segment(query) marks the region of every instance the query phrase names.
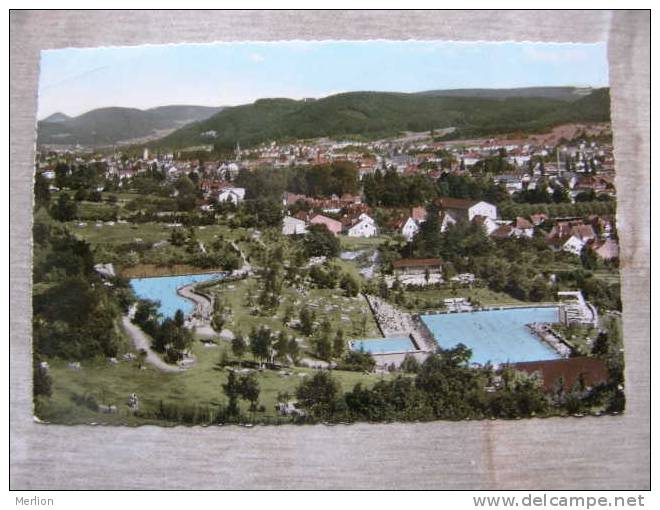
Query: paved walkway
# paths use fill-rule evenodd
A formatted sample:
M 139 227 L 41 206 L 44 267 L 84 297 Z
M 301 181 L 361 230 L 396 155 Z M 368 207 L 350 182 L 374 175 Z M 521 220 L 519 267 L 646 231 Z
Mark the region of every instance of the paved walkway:
M 137 350 L 145 350 L 147 354 L 145 361 L 162 371 L 167 372 L 181 372 L 185 370 L 177 366 L 166 363 L 156 352 L 151 349 L 151 342 L 144 332 L 137 326 L 133 324 L 128 316 L 124 315 L 122 318 L 122 322 L 124 329 L 131 338 Z

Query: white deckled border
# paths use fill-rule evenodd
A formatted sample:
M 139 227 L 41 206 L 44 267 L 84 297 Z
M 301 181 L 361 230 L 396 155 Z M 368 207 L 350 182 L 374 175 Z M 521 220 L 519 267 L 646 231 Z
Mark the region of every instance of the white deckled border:
M 14 489 L 105 489 L 164 488 L 165 473 L 177 472 L 177 479 L 167 479 L 167 488 L 424 488 L 645 489 L 650 487 L 650 226 L 647 213 L 650 200 L 650 14 L 646 12 L 558 11 L 371 11 L 235 11 L 227 12 L 125 11 L 43 12 L 15 11 L 10 14 L 10 134 L 10 323 L 11 459 L 10 486 Z M 628 407 L 625 415 L 616 417 L 416 424 L 360 424 L 348 426 L 215 427 L 198 428 L 47 426 L 33 422 L 31 407 L 30 284 L 31 264 L 30 223 L 39 50 L 49 48 L 249 40 L 385 39 L 502 40 L 564 42 L 608 42 L 621 243 L 623 263 L 624 326 Z

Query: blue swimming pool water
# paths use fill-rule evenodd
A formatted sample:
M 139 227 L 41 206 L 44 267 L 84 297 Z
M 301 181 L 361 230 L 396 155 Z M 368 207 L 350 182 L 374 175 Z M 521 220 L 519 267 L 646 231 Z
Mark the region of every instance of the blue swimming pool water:
M 177 289 L 189 284 L 202 282 L 214 279 L 220 279 L 224 275 L 221 273 L 208 273 L 202 274 L 160 277 L 140 278 L 131 279 L 130 284 L 134 292 L 139 298 L 152 300 L 160 302 L 159 312 L 165 317 L 173 318 L 178 309 L 182 310 L 184 314 L 190 314 L 194 308 L 194 303 L 180 296 L 176 293 Z
M 409 337 L 389 337 L 391 338 L 373 339 L 369 339 L 355 340 L 350 342 L 350 346 L 351 350 L 358 351 L 363 350 L 375 354 L 415 351 L 416 349 L 414 345 Z
M 420 316 L 433 335 L 441 348 L 450 348 L 461 342 L 472 350 L 472 362 L 483 364 L 489 361 L 494 364 L 555 359 L 560 357 L 557 352 L 529 331 L 525 325 L 534 322 L 545 322 L 554 323 L 559 321 L 557 307 L 538 307 L 534 308 L 525 308 L 429 315 Z

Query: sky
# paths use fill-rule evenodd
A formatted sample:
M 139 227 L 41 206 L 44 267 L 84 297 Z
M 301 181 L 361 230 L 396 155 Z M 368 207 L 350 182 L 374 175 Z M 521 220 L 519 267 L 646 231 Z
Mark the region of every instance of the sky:
M 39 88 L 39 120 L 59 111 L 74 116 L 99 107 L 119 106 L 143 109 L 170 104 L 189 104 L 215 106 L 230 106 L 249 103 L 263 97 L 318 98 L 337 93 L 357 90 L 409 92 L 440 89 L 467 88 L 504 88 L 538 86 L 585 86 L 600 87 L 608 85 L 606 44 L 496 43 L 473 43 L 420 41 L 300 42 L 190 44 L 48 50 L 42 52 Z

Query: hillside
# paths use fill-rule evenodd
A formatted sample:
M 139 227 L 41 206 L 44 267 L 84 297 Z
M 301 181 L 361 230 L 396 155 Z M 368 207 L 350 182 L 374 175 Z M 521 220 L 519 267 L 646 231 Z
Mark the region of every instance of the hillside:
M 543 97 L 529 97 L 529 91 L 521 93 L 520 97 L 472 97 L 440 95 L 434 92 L 415 94 L 370 92 L 354 92 L 335 95 L 312 101 L 296 101 L 288 99 L 263 99 L 251 104 L 225 108 L 208 119 L 190 124 L 151 144 L 152 146 L 172 149 L 213 143 L 219 149 L 234 147 L 237 141 L 245 147 L 268 141 L 306 138 L 356 136 L 371 139 L 396 135 L 403 131 L 419 131 L 455 127 L 452 137 L 457 138 L 516 132 L 537 132 L 559 124 L 571 122 L 601 122 L 609 120 L 609 89 L 596 89 L 588 95 L 572 100 Z M 544 88 L 545 94 L 550 94 L 550 88 Z M 556 94 L 566 97 L 566 91 Z
M 60 112 L 57 112 L 52 114 L 46 118 L 41 121 L 43 122 L 58 123 L 67 121 L 71 119 L 72 118 L 65 114 Z
M 439 90 L 424 91 L 417 94 L 422 95 L 444 97 L 476 97 L 484 99 L 496 99 L 519 98 L 525 97 L 530 98 L 535 98 L 554 99 L 566 101 L 575 101 L 593 92 L 592 88 L 560 87 L 526 87 L 524 88 L 502 89 L 461 89 Z
M 129 141 L 136 138 L 161 136 L 190 122 L 198 121 L 207 118 L 221 110 L 219 107 L 210 107 L 186 105 L 172 105 L 143 110 L 131 108 L 113 107 L 97 109 L 72 118 L 60 113 L 54 114 L 38 123 L 38 144 L 65 145 L 100 146 Z

